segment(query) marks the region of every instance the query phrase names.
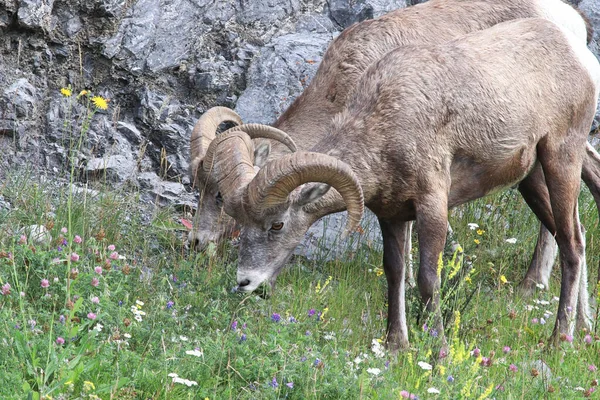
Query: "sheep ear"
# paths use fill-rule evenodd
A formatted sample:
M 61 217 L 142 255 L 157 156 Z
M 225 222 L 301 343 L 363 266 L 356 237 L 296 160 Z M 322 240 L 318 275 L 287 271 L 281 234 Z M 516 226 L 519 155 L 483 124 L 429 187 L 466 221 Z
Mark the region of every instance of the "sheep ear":
M 308 204 L 317 200 L 327 193 L 331 187 L 331 186 L 325 183 L 313 183 L 305 185 L 302 189 L 299 196 L 296 202 L 297 205 L 302 206 Z
M 254 154 L 254 163 L 255 167 L 261 168 L 266 164 L 271 148 L 271 144 L 268 142 L 264 143 L 263 143 L 256 147 Z

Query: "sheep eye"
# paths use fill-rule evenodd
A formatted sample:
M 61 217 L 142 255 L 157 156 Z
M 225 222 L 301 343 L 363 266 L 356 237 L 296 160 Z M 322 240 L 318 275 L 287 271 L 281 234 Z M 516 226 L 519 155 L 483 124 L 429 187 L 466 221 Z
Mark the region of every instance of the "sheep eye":
M 223 198 L 220 192 L 218 192 L 215 199 L 217 207 L 222 207 L 223 203 Z
M 274 231 L 278 231 L 282 229 L 284 225 L 284 223 L 282 222 L 278 222 L 273 224 L 272 223 L 271 230 Z

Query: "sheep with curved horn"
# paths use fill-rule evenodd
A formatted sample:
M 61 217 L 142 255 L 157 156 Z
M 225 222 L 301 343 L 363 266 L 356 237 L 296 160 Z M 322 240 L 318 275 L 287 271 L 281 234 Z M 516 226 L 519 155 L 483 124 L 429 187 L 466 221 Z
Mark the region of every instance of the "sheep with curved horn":
M 404 45 L 437 43 L 455 38 L 469 32 L 487 28 L 501 22 L 526 17 L 543 17 L 572 30 L 583 42 L 592 38 L 591 25 L 582 19 L 574 8 L 560 0 L 431 0 L 425 3 L 391 12 L 379 18 L 355 24 L 343 31 L 329 46 L 315 76 L 307 88 L 281 116 L 273 125 L 289 134 L 301 149 L 307 149 L 324 136 L 333 115 L 340 111 L 353 91 L 358 80 L 367 67 L 393 48 Z M 188 236 L 188 244 L 200 250 L 210 243 L 232 234 L 234 223 L 222 210 L 223 198 L 217 189 L 214 177 L 197 168 L 204 156 L 203 150 L 215 136 L 215 131 L 220 123 L 229 121 L 241 125 L 241 118 L 231 110 L 220 107 L 208 111 L 197 124 L 192 134 L 190 177 L 201 193 L 192 231 Z M 535 253 L 522 286 L 525 293 L 531 293 L 539 282 L 547 287 L 549 275 L 556 255 L 553 236 L 542 226 Z M 593 181 L 598 179 L 595 157 L 590 155 L 584 162 L 584 171 L 589 171 L 584 180 L 592 192 L 600 194 L 600 187 Z M 275 158 L 287 153 L 285 147 L 275 143 L 269 157 Z M 407 249 L 410 249 L 410 235 L 407 235 Z M 210 120 L 210 126 L 206 127 L 206 119 Z M 262 152 L 261 159 L 266 157 Z
M 433 313 L 436 328 L 444 341 L 439 299 L 440 278 L 437 274 L 437 260 L 444 247 L 448 209 L 518 183 L 520 191 L 534 212 L 555 236 L 560 249 L 562 275 L 561 294 L 552 340 L 558 340 L 560 334 L 572 334 L 581 273 L 585 258 L 585 245 L 579 221 L 577 206 L 582 164 L 586 153 L 586 138 L 595 113 L 600 86 L 600 64 L 582 42 L 571 33 L 544 19 L 531 18 L 508 22 L 438 45 L 403 46 L 393 50 L 367 69 L 360 79 L 356 90 L 342 111 L 336 115 L 327 135 L 310 150 L 319 154 L 300 152 L 271 161 L 256 174 L 246 169 L 236 187 L 241 187 L 243 201 L 233 200 L 228 212 L 244 222 L 240 240 L 237 281 L 241 291 L 252 291 L 262 283 L 274 279 L 311 224 L 324 215 L 350 208 L 362 189 L 365 204 L 376 214 L 382 227 L 384 250 L 383 266 L 388 280 L 388 342 L 391 347 L 405 347 L 408 343 L 404 299 L 404 262 L 402 251 L 408 221 L 416 219 L 420 250 L 419 288 L 424 302 Z M 317 159 L 322 155 L 339 160 L 336 165 L 354 172 L 360 186 L 356 186 L 350 173 L 342 186 L 310 174 L 314 164 L 305 169 L 304 159 Z M 216 148 L 216 160 L 237 152 L 248 152 L 248 148 L 225 144 Z M 229 172 L 215 167 L 218 182 Z

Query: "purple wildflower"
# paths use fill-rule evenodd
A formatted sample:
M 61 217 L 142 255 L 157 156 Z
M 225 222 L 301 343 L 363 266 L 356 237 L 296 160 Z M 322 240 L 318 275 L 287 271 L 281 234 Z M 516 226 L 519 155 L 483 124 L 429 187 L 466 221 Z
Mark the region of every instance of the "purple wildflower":
M 276 313 L 273 313 L 271 317 L 271 320 L 274 322 L 278 322 L 282 319 L 281 318 L 280 314 Z
M 171 309 L 174 305 L 174 302 L 172 301 L 168 301 L 166 305 L 167 309 Z
M 238 320 L 234 320 L 231 325 L 231 330 L 234 331 L 237 329 L 238 322 L 236 321 Z
M 276 378 L 277 377 L 273 377 L 272 381 L 268 384 L 273 388 L 277 388 L 279 386 L 277 381 Z
M 292 382 L 287 382 L 286 385 L 288 387 L 291 389 L 293 389 L 294 385 L 294 383 Z

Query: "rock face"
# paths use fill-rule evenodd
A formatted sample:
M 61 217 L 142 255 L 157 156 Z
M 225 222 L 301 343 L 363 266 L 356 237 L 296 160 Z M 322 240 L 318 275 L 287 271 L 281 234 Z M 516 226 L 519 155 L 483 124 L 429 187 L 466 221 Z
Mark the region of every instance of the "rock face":
M 0 172 L 13 163 L 28 164 L 50 174 L 72 169 L 81 181 L 100 179 L 140 187 L 148 199 L 166 204 L 194 207 L 196 194 L 191 190 L 187 176 L 190 132 L 199 115 L 214 105 L 234 106 L 246 122 L 272 123 L 301 92 L 313 76 L 328 43 L 344 28 L 358 21 L 379 16 L 391 10 L 422 2 L 417 0 L 25 0 L 0 0 Z M 592 48 L 597 54 L 600 50 L 600 11 L 598 0 L 576 1 L 597 28 Z M 108 110 L 89 111 L 90 95 L 79 94 L 84 89 L 110 100 Z M 335 217 L 326 224 L 314 227 L 314 235 L 306 241 L 313 244 L 327 226 L 343 226 L 343 221 Z M 325 248 L 335 241 L 337 231 L 327 228 L 325 236 Z M 370 240 L 377 240 L 378 234 L 375 222 L 371 231 Z M 71 97 L 62 95 L 59 89 L 70 87 Z

